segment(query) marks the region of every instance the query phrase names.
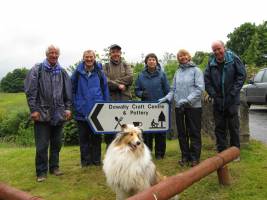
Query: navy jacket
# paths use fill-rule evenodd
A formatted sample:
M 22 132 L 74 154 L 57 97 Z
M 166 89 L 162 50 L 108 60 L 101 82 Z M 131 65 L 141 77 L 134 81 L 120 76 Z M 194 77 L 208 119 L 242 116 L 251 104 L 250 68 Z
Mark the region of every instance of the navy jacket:
M 135 93 L 137 97 L 141 98 L 142 101 L 156 101 L 161 98 L 165 96 L 169 92 L 170 88 L 166 75 L 163 71 L 162 71 L 160 66 L 157 66 L 157 68 L 155 72 L 151 73 L 148 72 L 147 67 L 139 74 L 135 83 Z M 146 93 L 146 95 L 143 94 Z
M 221 70 L 216 60 L 215 56 L 211 55 L 210 59 L 206 68 L 204 76 L 206 90 L 211 97 L 214 98 L 214 108 L 218 110 L 223 111 L 227 109 L 232 105 L 240 105 L 240 91 L 243 85 L 246 78 L 246 72 L 245 67 L 239 58 L 231 51 L 227 50 L 225 52 L 223 68 Z
M 85 70 L 84 62 L 81 62 L 77 67 L 77 68 L 73 73 L 71 77 L 72 85 L 73 103 L 74 111 L 74 117 L 76 120 L 80 120 L 85 121 L 89 114 L 96 101 L 105 101 L 109 100 L 109 93 L 106 76 L 104 74 L 102 70 L 98 64 L 96 63 L 94 64 L 94 68 L 92 72 L 88 74 Z M 97 70 L 100 70 L 103 80 L 103 91 L 102 91 L 100 83 L 100 79 Z

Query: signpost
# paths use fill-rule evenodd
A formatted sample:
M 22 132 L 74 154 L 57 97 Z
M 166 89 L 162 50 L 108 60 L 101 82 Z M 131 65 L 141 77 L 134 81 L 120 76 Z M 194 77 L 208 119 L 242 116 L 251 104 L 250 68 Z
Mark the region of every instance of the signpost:
M 168 131 L 170 128 L 170 108 L 168 103 L 164 103 L 160 104 L 153 102 L 100 102 L 95 104 L 93 108 L 88 117 L 88 119 L 95 133 L 105 133 L 103 134 L 114 133 L 120 131 L 122 124 L 132 124 L 141 128 L 145 132 L 151 132 Z

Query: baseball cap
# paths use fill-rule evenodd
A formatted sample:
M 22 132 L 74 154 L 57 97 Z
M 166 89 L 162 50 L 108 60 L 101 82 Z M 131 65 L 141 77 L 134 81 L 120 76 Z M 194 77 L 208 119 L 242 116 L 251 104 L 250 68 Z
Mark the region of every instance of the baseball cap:
M 112 44 L 110 47 L 110 51 L 112 49 L 117 49 L 121 50 L 121 47 L 120 46 L 116 44 Z

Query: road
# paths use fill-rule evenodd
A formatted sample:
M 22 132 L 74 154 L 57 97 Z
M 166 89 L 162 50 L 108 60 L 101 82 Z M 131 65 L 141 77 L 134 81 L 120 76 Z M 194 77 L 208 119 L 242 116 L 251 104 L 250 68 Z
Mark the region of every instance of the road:
M 249 121 L 250 133 L 250 137 L 254 139 L 259 140 L 267 144 L 267 106 L 251 106 L 250 110 L 249 111 Z

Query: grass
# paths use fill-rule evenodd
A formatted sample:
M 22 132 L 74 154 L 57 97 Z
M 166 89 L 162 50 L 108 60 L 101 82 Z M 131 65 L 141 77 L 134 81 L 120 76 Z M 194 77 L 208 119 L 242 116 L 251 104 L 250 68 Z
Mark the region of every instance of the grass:
M 0 114 L 4 115 L 5 114 L 8 112 L 18 110 L 27 110 L 28 108 L 26 100 L 26 97 L 24 93 L 0 93 Z
M 90 167 L 85 169 L 80 168 L 79 159 L 79 146 L 68 147 L 64 147 L 61 152 L 60 165 L 65 174 L 60 177 L 55 177 L 49 174 L 47 181 L 38 184 L 35 180 L 35 175 L 34 160 L 35 148 L 22 148 L 5 144 L 0 144 L 0 181 L 37 196 L 40 196 L 47 200 L 100 200 L 115 199 L 115 194 L 106 185 L 104 176 L 101 167 Z M 224 200 L 228 199 L 235 200 L 261 200 L 266 199 L 267 195 L 267 149 L 266 145 L 256 141 L 251 141 L 249 145 L 242 148 L 241 153 L 241 162 L 237 163 L 232 163 L 228 165 L 232 178 L 232 182 L 231 186 L 219 186 L 216 172 L 211 174 L 184 191 L 180 196 L 184 200 L 216 200 Z M 178 144 L 177 140 L 172 140 L 167 143 L 167 154 L 164 160 L 155 161 L 156 165 L 162 173 L 169 176 L 188 169 L 189 168 L 182 168 L 177 165 L 177 161 L 179 158 Z M 203 141 L 202 160 L 215 155 L 214 144 L 208 137 L 203 137 Z

